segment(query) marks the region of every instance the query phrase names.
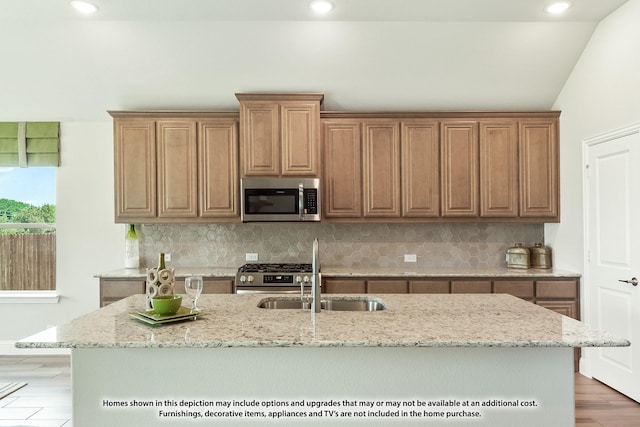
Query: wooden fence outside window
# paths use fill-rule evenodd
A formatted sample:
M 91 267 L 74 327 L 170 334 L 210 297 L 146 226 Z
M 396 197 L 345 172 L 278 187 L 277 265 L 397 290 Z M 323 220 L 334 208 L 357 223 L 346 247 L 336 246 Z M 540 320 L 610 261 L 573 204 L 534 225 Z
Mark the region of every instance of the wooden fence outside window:
M 56 233 L 21 233 L 19 234 L 0 234 L 0 290 L 10 290 L 14 291 L 25 290 L 29 291 L 42 290 L 55 290 L 56 266 Z

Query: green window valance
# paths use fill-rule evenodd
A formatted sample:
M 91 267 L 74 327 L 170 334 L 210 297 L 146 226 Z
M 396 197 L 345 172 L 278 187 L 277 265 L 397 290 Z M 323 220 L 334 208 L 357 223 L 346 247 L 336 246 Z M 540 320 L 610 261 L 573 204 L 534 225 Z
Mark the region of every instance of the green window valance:
M 0 167 L 28 167 L 59 166 L 60 159 L 59 148 L 59 122 L 0 122 Z

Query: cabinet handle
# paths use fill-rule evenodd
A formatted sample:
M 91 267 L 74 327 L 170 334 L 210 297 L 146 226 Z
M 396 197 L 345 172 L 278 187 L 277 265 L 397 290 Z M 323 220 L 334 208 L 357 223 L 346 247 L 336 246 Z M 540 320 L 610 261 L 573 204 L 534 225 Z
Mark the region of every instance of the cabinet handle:
M 633 277 L 633 278 L 629 280 L 624 280 L 620 279 L 617 281 L 630 284 L 634 286 L 637 286 L 638 284 L 638 279 L 635 277 Z

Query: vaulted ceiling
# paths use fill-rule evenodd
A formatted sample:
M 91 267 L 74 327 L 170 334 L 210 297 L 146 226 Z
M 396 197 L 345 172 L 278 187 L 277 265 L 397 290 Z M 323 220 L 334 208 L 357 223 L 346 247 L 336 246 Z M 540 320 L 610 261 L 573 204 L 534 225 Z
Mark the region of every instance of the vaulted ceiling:
M 550 16 L 542 10 L 552 0 L 333 0 L 336 8 L 327 16 L 317 17 L 310 11 L 307 0 L 94 0 L 100 9 L 96 15 L 84 18 L 71 9 L 67 0 L 0 0 L 0 81 L 7 82 L 0 105 L 1 119 L 105 120 L 107 109 L 166 108 L 238 108 L 234 92 L 267 91 L 310 91 L 326 93 L 324 109 L 550 109 L 598 23 L 627 0 L 573 0 L 573 7 L 562 16 Z

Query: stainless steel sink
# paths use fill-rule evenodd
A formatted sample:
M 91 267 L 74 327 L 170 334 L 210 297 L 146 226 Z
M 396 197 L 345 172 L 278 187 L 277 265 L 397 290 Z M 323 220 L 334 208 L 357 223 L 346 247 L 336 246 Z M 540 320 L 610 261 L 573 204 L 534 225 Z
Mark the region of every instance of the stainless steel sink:
M 296 299 L 272 299 L 268 298 L 260 301 L 258 305 L 259 308 L 274 309 L 304 309 L 309 310 L 311 307 L 311 303 L 306 301 L 301 301 L 300 298 Z
M 367 297 L 358 298 L 348 297 L 336 298 L 323 298 L 321 301 L 321 309 L 329 311 L 378 311 L 387 309 L 385 302 L 377 298 Z M 277 298 L 265 298 L 259 302 L 258 307 L 268 309 L 303 309 L 308 310 L 312 307 L 309 301 L 302 301 L 299 297 L 283 299 Z

